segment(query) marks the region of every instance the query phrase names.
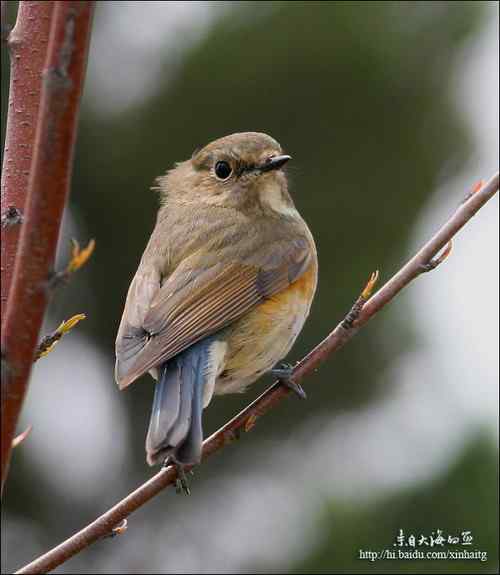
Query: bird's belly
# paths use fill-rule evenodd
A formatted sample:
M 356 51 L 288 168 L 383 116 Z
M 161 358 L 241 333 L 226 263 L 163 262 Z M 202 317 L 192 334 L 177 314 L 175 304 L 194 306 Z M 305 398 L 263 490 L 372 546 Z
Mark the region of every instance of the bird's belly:
M 215 393 L 220 394 L 240 392 L 274 366 L 286 356 L 300 332 L 308 315 L 316 285 L 316 268 L 313 266 L 285 290 L 277 294 L 258 306 L 242 318 L 229 327 L 225 340 L 228 345 L 223 369 L 215 384 Z

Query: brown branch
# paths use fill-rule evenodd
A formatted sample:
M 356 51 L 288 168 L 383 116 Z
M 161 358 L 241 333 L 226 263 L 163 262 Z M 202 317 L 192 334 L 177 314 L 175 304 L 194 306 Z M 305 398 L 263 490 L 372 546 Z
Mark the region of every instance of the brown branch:
M 1 466 L 1 483 L 4 487 L 16 425 L 26 392 L 41 325 L 49 296 L 48 280 L 53 268 L 62 215 L 68 194 L 81 89 L 85 72 L 93 6 L 93 1 L 57 1 L 54 5 L 45 65 L 42 76 L 42 88 L 24 218 L 2 330 Z M 26 100 L 13 101 L 9 109 L 9 117 L 25 106 Z M 18 98 L 31 98 L 30 94 L 19 93 Z M 23 42 L 30 42 L 33 38 L 23 38 Z
M 353 337 L 358 330 L 381 309 L 386 305 L 408 284 L 422 273 L 442 262 L 445 256 L 431 259 L 450 242 L 452 238 L 497 191 L 499 186 L 498 172 L 484 187 L 465 201 L 424 247 L 370 299 L 366 301 L 376 279 L 374 274 L 347 316 L 349 320 L 347 324 L 343 321 L 315 348 L 295 366 L 293 377 L 297 383 L 314 370 L 332 354 Z M 36 574 L 47 573 L 96 541 L 116 532 L 116 528 L 123 524 L 123 520 L 169 485 L 173 485 L 178 477 L 174 466 L 167 466 L 90 524 L 56 547 L 16 572 L 20 574 Z M 275 383 L 235 417 L 203 442 L 203 460 L 222 448 L 235 437 L 238 432 L 250 430 L 258 418 L 268 411 L 292 391 L 279 383 Z
M 13 276 L 14 264 L 20 233 L 28 187 L 28 179 L 32 158 L 36 124 L 39 108 L 43 66 L 45 62 L 53 2 L 49 1 L 20 1 L 17 19 L 14 29 L 9 34 L 6 20 L 7 2 L 2 1 L 2 39 L 5 39 L 10 53 L 10 77 L 9 102 L 1 180 L 1 259 L 2 263 L 1 292 L 1 315 L 4 322 L 8 294 Z

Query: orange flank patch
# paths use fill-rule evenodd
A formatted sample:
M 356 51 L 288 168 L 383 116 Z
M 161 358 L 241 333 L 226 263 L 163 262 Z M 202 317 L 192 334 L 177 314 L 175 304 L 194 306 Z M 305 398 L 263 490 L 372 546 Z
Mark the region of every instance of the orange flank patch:
M 307 271 L 303 273 L 298 280 L 294 282 L 287 288 L 271 297 L 263 303 L 259 305 L 258 309 L 267 314 L 273 314 L 285 308 L 294 308 L 296 303 L 302 301 L 309 302 L 314 293 L 316 282 L 316 270 L 314 265 L 311 265 Z
M 220 387 L 216 389 L 216 393 L 232 393 L 240 391 L 270 369 L 286 356 L 303 326 L 315 291 L 317 271 L 314 263 L 300 278 L 288 287 L 257 306 L 232 325 L 227 338 L 228 349 L 225 366 L 226 378 Z

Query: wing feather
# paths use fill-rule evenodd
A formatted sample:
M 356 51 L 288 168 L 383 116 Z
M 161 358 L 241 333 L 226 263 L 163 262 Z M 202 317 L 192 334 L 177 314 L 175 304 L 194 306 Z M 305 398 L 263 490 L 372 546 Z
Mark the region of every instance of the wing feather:
M 199 340 L 229 325 L 260 303 L 281 291 L 298 279 L 311 263 L 311 250 L 306 239 L 292 242 L 284 250 L 282 245 L 264 259 L 264 265 L 258 267 L 252 262 L 259 259 L 254 257 L 247 262 L 218 263 L 204 268 L 198 264 L 198 269 L 193 269 L 188 261 L 171 274 L 162 285 L 158 286 L 142 319 L 140 327 L 128 324 L 124 315 L 117 340 L 117 356 L 116 377 L 120 388 L 126 387 L 141 375 L 173 357 Z M 140 285 L 130 291 L 137 297 Z M 127 307 L 134 304 L 127 300 Z

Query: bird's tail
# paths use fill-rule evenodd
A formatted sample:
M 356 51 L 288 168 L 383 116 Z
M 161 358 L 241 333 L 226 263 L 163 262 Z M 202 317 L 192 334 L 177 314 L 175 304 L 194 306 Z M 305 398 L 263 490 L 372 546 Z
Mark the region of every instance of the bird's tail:
M 200 462 L 203 437 L 202 423 L 203 393 L 208 378 L 212 376 L 210 366 L 210 340 L 205 339 L 192 346 L 160 367 L 154 395 L 152 410 L 146 442 L 147 462 L 151 465 L 162 462 L 169 457 L 181 464 L 192 464 Z

